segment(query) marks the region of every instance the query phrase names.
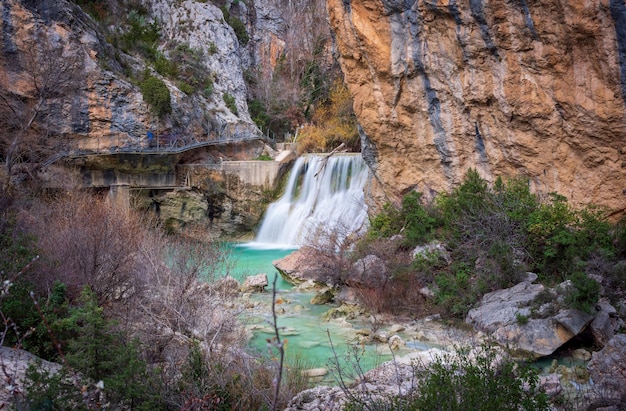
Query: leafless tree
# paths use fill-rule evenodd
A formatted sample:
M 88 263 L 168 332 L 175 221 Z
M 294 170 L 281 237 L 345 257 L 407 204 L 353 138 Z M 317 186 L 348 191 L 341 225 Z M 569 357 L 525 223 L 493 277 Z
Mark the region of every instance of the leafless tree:
M 0 125 L 5 131 L 0 137 L 0 150 L 4 155 L 5 175 L 4 188 L 11 186 L 11 179 L 16 172 L 16 166 L 21 163 L 32 163 L 37 162 L 51 154 L 46 150 L 49 145 L 44 136 L 52 130 L 46 124 L 45 120 L 53 101 L 62 103 L 70 99 L 83 82 L 84 72 L 84 55 L 75 46 L 79 42 L 71 42 L 56 33 L 49 34 L 48 28 L 35 26 L 35 34 L 19 48 L 14 61 L 6 65 L 0 79 Z
M 281 19 L 285 23 L 279 36 L 284 42 L 284 47 L 276 61 L 266 62 L 267 69 L 257 71 L 256 81 L 248 87 L 252 97 L 262 102 L 270 118 L 269 125 L 271 129 L 276 130 L 287 127 L 295 127 L 304 122 L 304 116 L 313 97 L 324 96 L 323 89 L 330 87 L 339 74 L 338 68 L 334 63 L 331 53 L 331 33 L 324 1 L 292 0 L 283 0 L 281 6 Z M 308 27 L 305 32 L 302 27 Z

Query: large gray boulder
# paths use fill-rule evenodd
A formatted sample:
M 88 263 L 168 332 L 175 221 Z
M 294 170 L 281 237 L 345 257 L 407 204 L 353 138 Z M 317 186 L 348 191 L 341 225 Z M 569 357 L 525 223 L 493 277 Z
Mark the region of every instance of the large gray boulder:
M 591 389 L 587 394 L 586 398 L 589 402 L 589 409 L 605 409 L 623 409 L 618 407 L 623 406 L 626 402 L 626 334 L 618 334 L 611 338 L 603 349 L 597 352 L 593 353 L 592 358 L 587 366 L 592 383 Z
M 312 247 L 305 246 L 295 251 L 282 259 L 274 260 L 272 263 L 284 280 L 293 285 L 298 285 L 309 280 L 315 281 L 315 283 L 332 285 L 339 278 L 340 262 L 335 258 Z
M 11 404 L 16 400 L 21 398 L 25 391 L 24 389 L 26 372 L 31 364 L 35 364 L 39 370 L 54 374 L 62 368 L 60 364 L 49 362 L 42 359 L 26 351 L 7 347 L 0 347 L 0 367 L 3 384 L 0 384 L 0 409 L 10 409 Z
M 595 344 L 600 347 L 604 347 L 617 331 L 623 324 L 615 308 L 606 302 L 602 301 L 597 304 L 596 308 L 597 312 L 594 319 L 590 325 L 591 334 L 593 335 Z
M 353 385 L 348 393 L 340 387 L 319 386 L 298 393 L 289 403 L 285 411 L 338 411 L 343 410 L 346 404 L 351 401 L 352 396 L 367 401 L 388 399 L 395 396 L 408 394 L 416 389 L 416 381 L 415 374 L 417 367 L 425 367 L 435 359 L 444 357 L 447 353 L 435 348 L 425 351 L 417 351 L 403 357 L 399 357 L 363 374 Z
M 241 291 L 245 293 L 247 292 L 254 293 L 263 292 L 268 284 L 268 278 L 266 273 L 262 273 L 255 275 L 246 277 L 241 287 Z
M 349 274 L 345 280 L 346 284 L 351 287 L 372 289 L 381 288 L 384 286 L 388 279 L 388 270 L 384 261 L 380 258 L 374 255 L 368 255 L 352 264 Z
M 585 330 L 594 319 L 592 315 L 573 309 L 558 307 L 556 293 L 552 293 L 556 300 L 535 308 L 539 312 L 555 312 L 555 315 L 545 315 L 540 318 L 531 318 L 535 313 L 532 306 L 537 296 L 545 290 L 545 286 L 525 281 L 513 287 L 486 294 L 477 308 L 470 310 L 466 318 L 466 322 L 478 330 L 487 333 L 498 343 L 509 348 L 513 353 L 536 358 L 552 354 L 560 347 Z

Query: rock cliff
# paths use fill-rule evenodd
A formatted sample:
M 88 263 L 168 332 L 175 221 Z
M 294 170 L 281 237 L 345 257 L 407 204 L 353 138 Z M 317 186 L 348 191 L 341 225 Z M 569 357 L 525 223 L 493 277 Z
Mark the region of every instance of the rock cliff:
M 145 140 L 148 129 L 167 135 L 201 138 L 219 134 L 240 136 L 261 135 L 247 113 L 246 90 L 243 78 L 244 62 L 234 30 L 224 20 L 222 11 L 211 3 L 191 1 L 173 2 L 158 0 L 138 2 L 134 5 L 145 14 L 138 15 L 128 4 L 129 10 L 107 10 L 109 16 L 116 12 L 126 17 L 135 14 L 136 31 L 147 30 L 153 23 L 159 36 L 154 48 L 142 53 L 119 44 L 126 37 L 130 45 L 141 42 L 129 35 L 128 23 L 119 22 L 107 32 L 90 16 L 74 3 L 64 0 L 52 2 L 17 0 L 6 0 L 0 5 L 1 21 L 0 88 L 11 97 L 32 98 L 34 85 L 29 83 L 33 62 L 41 69 L 49 70 L 51 56 L 45 54 L 47 45 L 35 41 L 42 38 L 58 50 L 58 58 L 79 60 L 83 70 L 72 91 L 47 99 L 41 113 L 45 113 L 46 124 L 42 126 L 48 134 L 68 136 L 82 148 L 110 146 Z M 210 91 L 192 92 L 182 86 L 181 75 L 160 75 L 155 67 L 165 59 L 176 60 L 175 50 L 182 48 L 193 60 L 197 70 L 205 73 L 211 86 Z M 141 77 L 149 73 L 164 81 L 171 97 L 171 113 L 160 119 L 151 111 L 140 90 Z M 29 60 L 29 50 L 36 50 L 37 58 Z M 234 100 L 229 108 L 227 94 Z M 44 116 L 39 115 L 35 123 L 41 123 Z
M 608 207 L 616 216 L 626 212 L 626 9 L 623 0 L 593 0 L 580 2 L 520 0 L 511 1 L 475 0 L 465 1 L 327 0 L 330 22 L 335 34 L 342 69 L 354 99 L 354 108 L 360 123 L 364 155 L 375 174 L 377 182 L 370 194 L 379 201 L 394 200 L 412 188 L 430 195 L 451 189 L 461 181 L 467 169 L 474 168 L 486 179 L 492 181 L 498 176 L 527 175 L 534 190 L 540 193 L 557 191 L 575 203 L 595 203 Z

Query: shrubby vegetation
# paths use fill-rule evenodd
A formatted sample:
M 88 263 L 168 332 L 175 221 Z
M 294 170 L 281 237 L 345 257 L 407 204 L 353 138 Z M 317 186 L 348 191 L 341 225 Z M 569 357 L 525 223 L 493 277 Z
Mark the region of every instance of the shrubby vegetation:
M 167 114 L 171 113 L 171 99 L 170 92 L 165 83 L 159 78 L 152 76 L 148 76 L 145 80 L 140 83 L 140 88 L 144 101 L 149 105 L 151 110 L 160 118 L 162 118 Z
M 245 46 L 249 40 L 249 36 L 246 28 L 244 23 L 237 17 L 231 14 L 229 9 L 222 5 L 221 9 L 223 13 L 225 22 L 230 25 L 233 29 L 238 40 L 241 45 Z
M 299 152 L 328 152 L 343 143 L 349 151 L 358 151 L 359 141 L 356 118 L 352 108 L 352 100 L 347 88 L 342 82 L 337 80 L 330 89 L 328 98 L 317 105 L 311 118 L 311 122 L 306 124 L 299 130 L 297 147 Z
M 422 255 L 409 264 L 391 262 L 392 276 L 388 289 L 394 289 L 394 283 L 411 282 L 413 289 L 428 285 L 435 290 L 437 305 L 442 311 L 462 318 L 485 293 L 514 285 L 519 281 L 523 272 L 532 271 L 539 274 L 540 281 L 550 286 L 571 279 L 573 286 L 564 303 L 587 312 L 592 310 L 599 297 L 600 285 L 589 274 L 601 275 L 614 284 L 614 290 L 623 288 L 624 268 L 617 262 L 625 257 L 624 246 L 623 222 L 615 226 L 608 222 L 604 210 L 593 206 L 573 207 L 563 196 L 553 193 L 544 198 L 530 192 L 528 182 L 521 178 L 503 180 L 498 178 L 493 185 L 488 184 L 475 170 L 469 170 L 462 184 L 450 193 L 441 195 L 427 203 L 423 201 L 421 193 L 411 192 L 404 197 L 400 208 L 386 203 L 381 213 L 371 218 L 371 226 L 366 239 L 359 247 L 359 255 L 370 253 L 383 255 L 380 244 L 389 244 L 389 238 L 402 233 L 402 240 L 394 249 L 393 253 L 399 253 L 434 240 L 445 243 L 452 261 L 444 262 L 436 253 L 431 257 Z
M 495 351 L 484 348 L 472 353 L 462 350 L 435 359 L 428 365 L 414 364 L 414 368 L 417 390 L 404 396 L 381 399 L 366 402 L 355 399 L 346 406 L 346 411 L 407 411 L 411 410 L 446 411 L 480 410 L 485 411 L 538 411 L 551 409 L 549 405 L 547 395 L 539 388 L 537 371 L 528 365 L 517 362 L 509 358 L 499 358 Z
M 74 193 L 18 199 L 0 194 L 0 303 L 0 346 L 26 349 L 42 358 L 63 365 L 62 372 L 50 373 L 35 367 L 28 372 L 27 392 L 15 393 L 16 409 L 92 409 L 96 408 L 149 410 L 158 409 L 262 409 L 270 404 L 282 407 L 291 396 L 306 386 L 297 368 L 285 369 L 279 398 L 274 399 L 276 371 L 274 361 L 245 351 L 246 337 L 236 318 L 237 311 L 225 303 L 233 299 L 233 288 L 222 280 L 228 269 L 228 254 L 218 244 L 167 236 L 161 228 L 131 212 L 120 211 L 97 195 Z
M 234 96 L 228 93 L 224 93 L 223 96 L 223 100 L 227 107 L 232 113 L 236 115 L 238 114 L 238 110 Z
M 272 66 L 258 67 L 244 74 L 248 87 L 248 104 L 252 118 L 259 127 L 271 137 L 281 138 L 289 133 L 293 137 L 294 130 L 301 126 L 311 125 L 320 127 L 319 134 L 324 126 L 319 122 L 332 118 L 326 114 L 330 101 L 330 93 L 337 81 L 341 81 L 341 72 L 337 63 L 330 58 L 330 50 L 332 46 L 331 32 L 323 2 L 313 2 L 302 0 L 281 3 L 281 20 L 290 22 L 282 36 L 286 43 L 285 49 Z M 354 122 L 352 113 L 347 113 L 331 127 L 340 132 L 341 138 L 350 138 L 352 132 L 340 131 L 346 121 Z M 344 106 L 351 112 L 351 103 Z M 330 149 L 336 148 L 329 142 Z M 303 32 L 302 27 L 308 27 Z M 318 108 L 321 112 L 316 115 Z

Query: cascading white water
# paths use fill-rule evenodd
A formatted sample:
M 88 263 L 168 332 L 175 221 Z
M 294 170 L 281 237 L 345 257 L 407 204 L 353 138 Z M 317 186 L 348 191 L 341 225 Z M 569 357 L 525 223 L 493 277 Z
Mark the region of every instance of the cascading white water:
M 367 224 L 367 211 L 365 206 L 363 189 L 369 175 L 368 168 L 360 155 L 334 155 L 329 157 L 322 155 L 308 155 L 298 158 L 291 171 L 285 193 L 280 199 L 270 205 L 255 240 L 256 244 L 271 247 L 291 247 L 303 245 L 314 240 L 315 236 L 321 233 L 338 235 L 340 240 L 350 234 L 364 230 Z

